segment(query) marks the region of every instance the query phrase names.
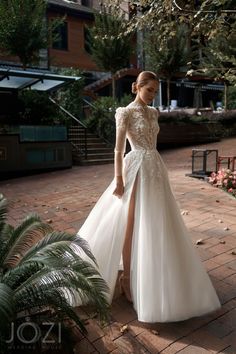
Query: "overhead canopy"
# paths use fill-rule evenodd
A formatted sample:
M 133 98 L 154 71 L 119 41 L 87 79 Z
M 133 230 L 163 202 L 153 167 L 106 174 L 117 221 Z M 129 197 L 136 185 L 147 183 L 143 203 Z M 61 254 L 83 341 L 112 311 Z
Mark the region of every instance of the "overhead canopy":
M 176 86 L 180 87 L 183 86 L 189 88 L 196 88 L 200 87 L 202 89 L 212 90 L 219 91 L 223 91 L 224 89 L 224 85 L 222 84 L 217 83 L 213 84 L 212 83 L 208 83 L 185 81 L 181 80 L 183 81 L 178 81 L 176 82 Z
M 5 90 L 20 90 L 28 88 L 34 90 L 48 92 L 56 90 L 68 84 L 80 79 L 82 77 L 76 77 L 60 75 L 52 74 L 43 72 L 33 71 L 20 70 L 8 69 L 0 68 L 0 89 Z

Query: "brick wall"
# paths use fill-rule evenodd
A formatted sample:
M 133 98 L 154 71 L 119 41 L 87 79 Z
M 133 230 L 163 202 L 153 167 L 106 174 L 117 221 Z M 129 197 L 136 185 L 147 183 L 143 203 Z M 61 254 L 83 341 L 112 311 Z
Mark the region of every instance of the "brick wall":
M 54 66 L 65 67 L 74 67 L 79 68 L 83 70 L 98 70 L 97 66 L 92 60 L 90 55 L 86 51 L 84 47 L 84 28 L 87 23 L 88 26 L 92 22 L 81 18 L 75 17 L 68 15 L 66 18 L 68 29 L 68 50 L 61 50 L 50 48 L 49 51 L 50 65 Z M 55 19 L 55 15 L 49 13 L 48 16 L 49 20 Z

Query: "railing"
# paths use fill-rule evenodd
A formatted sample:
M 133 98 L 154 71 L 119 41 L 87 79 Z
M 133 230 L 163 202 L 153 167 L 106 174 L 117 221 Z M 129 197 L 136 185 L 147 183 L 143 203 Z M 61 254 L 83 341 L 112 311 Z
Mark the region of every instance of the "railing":
M 103 115 L 106 119 L 106 122 L 103 126 L 97 127 L 95 131 L 96 135 L 100 137 L 109 147 L 114 147 L 115 139 L 115 133 L 116 129 L 115 120 L 111 118 L 109 114 L 110 112 L 108 109 L 106 112 L 105 110 Z M 87 107 L 94 109 L 98 109 L 97 108 L 94 104 L 87 100 L 88 99 L 82 98 L 83 102 L 87 105 Z M 108 128 L 108 133 L 107 131 Z M 102 130 L 102 134 L 101 132 Z
M 83 128 L 84 136 L 82 136 L 78 134 L 77 138 L 78 144 L 76 144 L 72 141 L 70 141 L 74 149 L 78 151 L 80 155 L 82 155 L 86 160 L 87 158 L 88 153 L 87 142 L 87 133 L 88 129 L 86 125 L 72 114 L 59 104 L 51 97 L 49 97 L 50 101 L 54 104 L 64 113 L 72 119 L 77 125 L 78 126 Z M 82 142 L 82 137 L 84 138 Z
M 84 103 L 85 103 L 89 106 L 93 108 L 95 108 L 97 107 L 86 99 L 84 98 L 82 99 Z

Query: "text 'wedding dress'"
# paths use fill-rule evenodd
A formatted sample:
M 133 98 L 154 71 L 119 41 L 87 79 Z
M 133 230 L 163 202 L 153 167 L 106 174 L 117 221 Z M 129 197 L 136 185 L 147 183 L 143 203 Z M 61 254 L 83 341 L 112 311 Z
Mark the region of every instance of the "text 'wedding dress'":
M 220 303 L 212 284 L 192 244 L 190 237 L 171 189 L 166 168 L 156 148 L 156 139 L 159 131 L 158 120 L 158 111 L 154 108 L 133 102 L 124 108 L 118 108 L 116 114 L 116 126 L 117 132 L 116 151 L 124 151 L 126 136 L 130 142 L 131 150 L 124 158 L 123 174 L 125 182 L 125 192 L 121 199 L 112 195 L 115 188 L 115 178 L 95 205 L 78 234 L 87 240 L 97 261 L 101 275 L 106 281 L 110 289 L 110 302 L 112 299 L 122 253 L 130 197 L 136 176 L 137 176 L 137 186 L 135 198 L 135 217 L 132 242 L 131 267 L 131 290 L 134 307 L 140 321 L 149 322 L 163 322 L 178 321 L 212 312 L 220 307 Z

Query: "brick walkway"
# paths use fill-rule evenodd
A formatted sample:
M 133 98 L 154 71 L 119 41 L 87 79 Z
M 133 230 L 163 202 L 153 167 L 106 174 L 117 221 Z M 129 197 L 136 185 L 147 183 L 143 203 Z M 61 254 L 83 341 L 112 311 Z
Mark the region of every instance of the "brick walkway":
M 78 341 L 75 352 L 81 354 L 100 353 L 127 354 L 125 353 L 200 354 L 215 353 L 236 354 L 236 205 L 236 201 L 224 192 L 213 187 L 201 180 L 186 177 L 185 173 L 190 172 L 191 160 L 191 147 L 165 151 L 161 153 L 168 167 L 172 186 L 180 207 L 182 211 L 186 211 L 183 216 L 197 251 L 214 284 L 222 304 L 222 309 L 211 315 L 176 323 L 160 324 L 145 324 L 138 322 L 135 312 L 123 296 L 117 295 L 112 306 L 112 316 L 113 322 L 107 327 L 100 327 L 96 319 L 88 319 L 87 324 L 89 333 L 87 337 L 78 336 Z M 113 176 L 113 165 L 76 167 L 70 170 L 64 170 L 19 178 L 0 182 L 0 192 L 6 196 L 10 204 L 9 222 L 15 225 L 30 212 L 36 212 L 45 220 L 52 223 L 55 229 L 73 232 L 77 231 L 98 198 L 110 182 Z M 220 154 L 236 154 L 236 139 L 231 138 L 217 143 L 205 145 L 200 147 L 218 148 Z M 123 334 L 120 329 L 125 325 L 129 326 Z M 198 239 L 203 239 L 202 245 L 195 245 Z M 81 316 L 89 317 L 84 311 L 80 310 Z

